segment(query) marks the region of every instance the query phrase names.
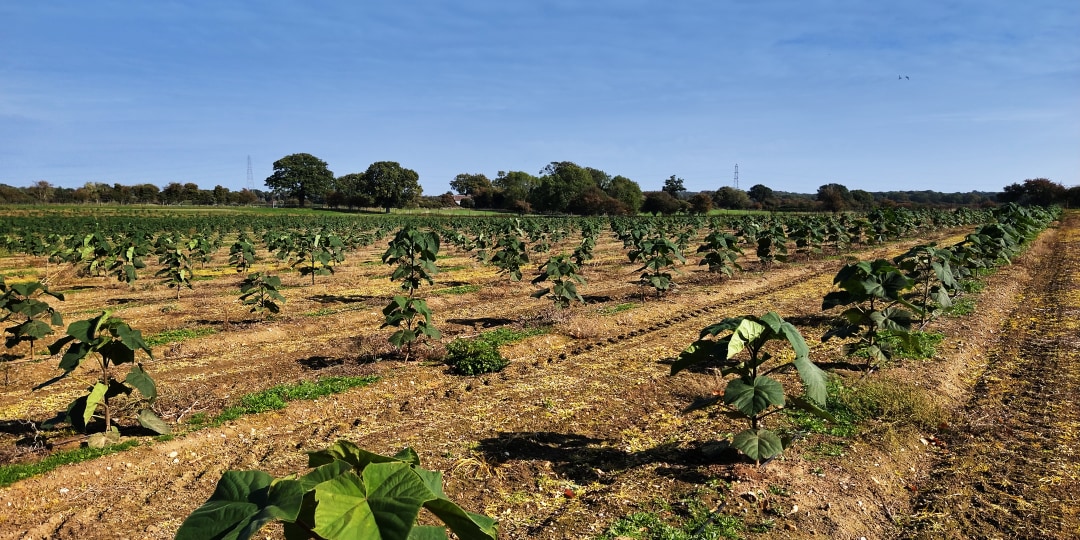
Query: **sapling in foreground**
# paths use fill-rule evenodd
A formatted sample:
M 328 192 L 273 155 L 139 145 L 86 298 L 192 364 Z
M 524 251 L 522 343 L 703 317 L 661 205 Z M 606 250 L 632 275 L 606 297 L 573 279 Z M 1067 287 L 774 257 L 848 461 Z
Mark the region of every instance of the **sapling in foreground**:
M 793 406 L 828 419 L 829 415 L 820 408 L 825 405 L 827 375 L 809 359 L 809 349 L 798 329 L 772 311 L 760 317 L 748 316 L 729 318 L 701 330 L 699 339 L 682 352 L 671 368 L 672 375 L 701 362 L 715 362 L 723 376 L 734 375 L 738 377 L 728 382 L 722 396 L 708 400 L 703 406 L 711 405 L 721 399 L 737 413 L 750 421 L 749 428 L 735 435 L 731 444 L 756 462 L 782 453 L 786 445 L 779 435 L 765 427 L 764 419 L 788 406 Z M 793 367 L 803 384 L 803 393 L 785 392 L 783 384 L 769 375 L 788 370 Z M 770 341 L 785 342 L 790 345 L 794 354 L 790 361 L 771 354 L 764 349 Z M 720 339 L 714 339 L 723 332 L 732 332 Z M 780 361 L 766 366 L 772 360 Z
M 53 355 L 68 347 L 59 363 L 62 374 L 37 386 L 35 390 L 42 388 L 62 380 L 89 359 L 94 373 L 94 384 L 87 389 L 87 394 L 77 398 L 69 405 L 64 416 L 67 422 L 80 431 L 86 431 L 95 417 L 103 421 L 104 442 L 115 442 L 119 435 L 114 420 L 126 410 L 117 406 L 114 400 L 122 395 L 130 396 L 135 389 L 142 397 L 136 417 L 141 426 L 161 434 L 170 433 L 170 429 L 149 407 L 157 397 L 156 384 L 136 358 L 137 352 L 142 351 L 152 360 L 152 353 L 139 330 L 135 330 L 118 318 L 112 318 L 107 310 L 97 317 L 72 323 L 67 330 L 67 334 L 48 348 Z M 115 370 L 120 364 L 133 364 L 124 379 L 117 380 Z

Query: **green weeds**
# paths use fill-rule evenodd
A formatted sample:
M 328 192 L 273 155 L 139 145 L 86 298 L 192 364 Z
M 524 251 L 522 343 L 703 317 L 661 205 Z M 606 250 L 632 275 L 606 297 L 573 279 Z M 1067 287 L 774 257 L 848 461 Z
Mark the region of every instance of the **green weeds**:
M 154 334 L 149 335 L 145 340 L 148 346 L 153 347 L 169 343 L 183 341 L 208 336 L 218 333 L 217 329 L 210 327 L 199 327 L 195 328 L 184 328 L 167 330 Z
M 705 503 L 695 496 L 672 505 L 665 501 L 656 501 L 654 510 L 634 513 L 617 520 L 601 535 L 595 540 L 633 539 L 650 540 L 740 539 L 742 532 L 747 530 L 746 524 L 738 517 L 722 514 L 714 514 Z
M 601 315 L 608 316 L 620 313 L 635 308 L 639 304 L 631 303 L 621 303 L 614 306 L 602 308 L 597 311 Z
M 370 385 L 378 379 L 373 376 L 361 376 L 357 377 L 329 377 L 313 381 L 302 381 L 297 383 L 278 385 L 262 391 L 245 395 L 240 398 L 239 404 L 227 408 L 212 419 L 207 421 L 205 415 L 195 415 L 188 421 L 193 427 L 198 419 L 199 426 L 206 425 L 216 426 L 249 414 L 256 414 L 272 410 L 284 409 L 289 401 L 312 400 L 325 396 L 343 392 L 351 388 Z
M 12 464 L 0 466 L 0 487 L 8 486 L 23 479 L 47 473 L 63 465 L 79 463 L 100 457 L 120 452 L 139 445 L 141 441 L 135 440 L 129 440 L 119 444 L 100 448 L 84 447 L 68 451 L 56 452 L 37 462 L 20 464 Z

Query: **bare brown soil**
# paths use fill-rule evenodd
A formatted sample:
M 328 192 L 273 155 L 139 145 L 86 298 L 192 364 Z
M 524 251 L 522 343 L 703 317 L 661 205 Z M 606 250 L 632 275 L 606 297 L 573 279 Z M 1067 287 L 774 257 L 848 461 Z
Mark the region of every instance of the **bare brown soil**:
M 1080 439 L 1080 290 L 1080 215 L 1070 212 L 1055 237 L 1052 250 L 1044 253 L 1033 269 L 1031 285 L 1018 294 L 1013 311 L 1001 323 L 998 339 L 985 344 L 985 368 L 962 411 L 941 435 L 945 442 L 940 460 L 918 501 L 914 518 L 904 535 L 919 538 L 1028 538 L 1055 539 L 1080 537 L 1080 455 L 1077 444 Z
M 180 293 L 140 282 L 134 288 L 56 275 L 57 288 L 77 288 L 61 308 L 68 322 L 93 316 L 100 305 L 111 305 L 120 317 L 148 333 L 174 328 L 211 327 L 218 334 L 155 348 L 155 361 L 146 364 L 164 393 L 157 407 L 167 420 L 180 423 L 198 412 L 214 414 L 243 394 L 284 382 L 326 375 L 372 373 L 382 377 L 375 385 L 190 433 L 59 470 L 0 489 L 0 538 L 170 538 L 186 515 L 208 498 L 223 470 L 256 468 L 280 475 L 304 470 L 307 452 L 344 438 L 372 451 L 388 453 L 413 445 L 426 467 L 444 471 L 447 495 L 467 508 L 499 518 L 503 538 L 592 538 L 623 515 L 691 494 L 768 531 L 743 536 L 879 538 L 961 528 L 962 524 L 932 520 L 950 499 L 937 496 L 912 506 L 914 494 L 931 496 L 949 469 L 948 455 L 964 444 L 953 438 L 973 433 L 971 388 L 984 388 L 988 359 L 1027 294 L 1036 294 L 1044 267 L 1053 265 L 1072 276 L 1073 306 L 1036 314 L 1076 323 L 1075 267 L 1076 215 L 1059 230 L 1046 233 L 1026 255 L 991 278 L 975 315 L 933 323 L 949 338 L 935 361 L 903 363 L 869 376 L 922 385 L 947 409 L 958 411 L 942 433 L 872 425 L 853 440 L 840 441 L 844 456 L 829 456 L 818 449 L 835 438 L 810 434 L 779 458 L 760 468 L 727 452 L 717 443 L 739 427 L 731 418 L 713 413 L 679 414 L 695 398 L 717 389 L 718 381 L 708 373 L 685 373 L 670 378 L 667 362 L 695 338 L 702 327 L 728 316 L 776 311 L 798 326 L 812 346 L 812 358 L 852 379 L 834 342 L 819 343 L 826 324 L 819 305 L 842 261 L 833 259 L 780 265 L 765 273 L 753 269 L 724 281 L 688 264 L 675 294 L 641 303 L 634 270 L 613 240 L 601 243 L 599 261 L 585 270 L 590 283 L 581 289 L 591 303 L 561 312 L 528 297 L 528 283 L 510 283 L 459 253 L 439 263 L 450 268 L 426 294 L 446 341 L 491 327 L 554 323 L 553 331 L 502 348 L 512 364 L 500 374 L 460 378 L 438 362 L 400 360 L 387 348 L 380 310 L 394 290 L 384 266 L 360 262 L 378 260 L 375 248 L 351 255 L 338 274 L 306 286 L 306 278 L 286 275 L 285 315 L 270 322 L 255 320 L 235 303 L 236 278 L 212 264 L 204 273 L 219 275 Z M 55 359 L 15 367 L 0 397 L 0 418 L 38 420 L 52 416 L 87 384 L 83 378 L 32 394 L 27 389 L 55 374 Z M 1026 479 L 1036 488 L 1058 481 L 1060 500 L 1076 483 L 1076 460 L 1063 459 L 1069 470 L 1046 468 L 1047 476 Z M 892 256 L 917 242 L 913 241 L 852 254 L 861 258 Z M 440 287 L 480 283 L 482 290 L 462 295 L 439 292 Z M 996 377 L 1035 376 L 1046 369 L 1003 372 Z M 4 267 L 35 266 L 36 261 L 3 261 Z M 960 230 L 933 237 L 951 243 Z M 632 309 L 608 315 L 622 303 L 636 303 Z M 11 448 L 21 432 L 0 443 Z M 1025 535 L 1004 527 L 1000 536 Z M 1045 499 L 1042 509 L 1058 508 Z

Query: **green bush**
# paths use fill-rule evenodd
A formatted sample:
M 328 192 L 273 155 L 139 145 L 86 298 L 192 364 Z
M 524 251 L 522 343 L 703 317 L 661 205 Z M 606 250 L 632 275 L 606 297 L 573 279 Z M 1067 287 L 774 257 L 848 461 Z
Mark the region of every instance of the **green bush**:
M 455 372 L 465 375 L 476 375 L 501 371 L 510 362 L 498 352 L 497 346 L 486 340 L 476 339 L 472 340 L 464 339 L 457 339 L 447 345 L 447 351 L 446 362 L 453 367 Z

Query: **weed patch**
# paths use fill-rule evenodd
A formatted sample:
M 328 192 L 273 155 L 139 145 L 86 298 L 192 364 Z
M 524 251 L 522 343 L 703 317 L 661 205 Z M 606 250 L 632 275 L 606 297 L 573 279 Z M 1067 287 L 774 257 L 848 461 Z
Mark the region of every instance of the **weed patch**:
M 434 290 L 433 293 L 437 294 L 458 295 L 467 294 L 477 292 L 482 288 L 478 285 L 462 285 Z
M 167 330 L 148 336 L 145 340 L 148 346 L 153 347 L 169 343 L 182 341 L 216 334 L 219 330 L 209 327 L 200 327 L 196 328 L 186 328 Z
M 370 385 L 379 378 L 373 376 L 363 376 L 359 377 L 329 377 L 313 381 L 302 381 L 297 383 L 278 385 L 262 391 L 242 396 L 238 404 L 227 408 L 209 421 L 203 414 L 194 415 L 187 421 L 192 428 L 208 425 L 217 426 L 245 415 L 262 413 L 267 411 L 284 409 L 289 401 L 312 400 L 325 396 L 343 392 L 351 388 Z
M 605 316 L 608 316 L 620 313 L 634 308 L 639 304 L 631 303 L 621 303 L 614 306 L 607 307 L 599 309 L 598 313 Z
M 925 389 L 901 381 L 878 379 L 865 381 L 854 386 L 845 388 L 839 397 L 845 406 L 858 418 L 874 419 L 894 425 L 909 425 L 925 429 L 936 429 L 945 419 L 945 412 L 940 405 L 935 402 Z
M 20 480 L 49 472 L 63 465 L 78 463 L 91 460 L 103 456 L 120 452 L 139 445 L 139 440 L 129 440 L 119 444 L 100 448 L 83 447 L 73 450 L 54 453 L 35 463 L 15 464 L 0 466 L 0 487 L 8 486 Z
M 656 502 L 657 509 L 653 511 L 634 513 L 617 520 L 601 535 L 596 540 L 634 539 L 647 540 L 686 540 L 709 539 L 739 539 L 743 531 L 748 530 L 741 518 L 724 514 L 713 514 L 705 503 L 695 497 L 681 501 L 676 505 L 669 504 L 665 501 Z

